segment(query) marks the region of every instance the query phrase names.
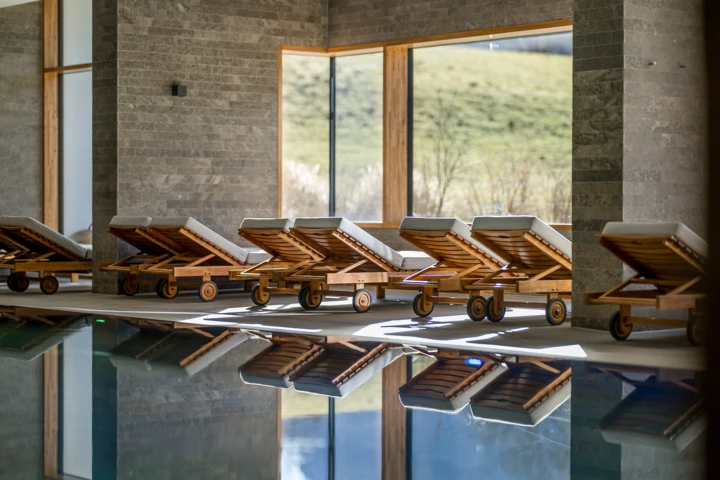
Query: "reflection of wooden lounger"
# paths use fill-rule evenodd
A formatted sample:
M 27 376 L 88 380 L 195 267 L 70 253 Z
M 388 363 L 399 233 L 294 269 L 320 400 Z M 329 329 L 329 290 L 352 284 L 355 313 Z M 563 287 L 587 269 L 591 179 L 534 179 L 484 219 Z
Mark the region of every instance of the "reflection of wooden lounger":
M 199 330 L 175 329 L 170 325 L 164 325 L 159 321 L 153 328 L 143 327 L 138 333 L 114 347 L 109 353 L 111 361 L 116 368 L 125 368 L 185 374 L 190 377 L 207 367 L 249 338 L 247 334 L 228 330 L 210 329 Z
M 634 324 L 651 324 L 669 327 L 686 328 L 688 338 L 693 345 L 701 345 L 704 341 L 704 316 L 706 296 L 703 281 L 708 250 L 707 244 L 683 224 L 675 223 L 632 223 L 610 222 L 598 237 L 603 246 L 637 273 L 632 277 L 606 292 L 587 293 L 585 299 L 588 304 L 601 304 L 618 305 L 620 310 L 611 317 L 610 331 L 615 339 L 624 340 L 630 335 Z M 631 306 L 645 306 L 660 309 L 684 309 L 688 311 L 689 321 L 681 319 L 667 319 L 632 316 Z
M 55 314 L 51 315 L 46 311 L 31 308 L 15 307 L 0 307 L 0 357 L 24 360 L 33 360 L 61 343 L 67 338 L 86 328 L 91 328 L 91 319 L 87 316 L 67 314 L 61 315 Z
M 418 252 L 398 252 L 392 249 L 347 219 L 334 217 L 325 218 L 298 218 L 291 230 L 294 236 L 317 252 L 322 254 L 324 259 L 314 262 L 291 276 L 292 280 L 307 283 L 299 293 L 300 305 L 307 309 L 317 308 L 322 301 L 323 295 L 353 296 L 353 308 L 358 312 L 367 312 L 372 304 L 372 295 L 365 287 L 369 285 L 377 285 L 381 294 L 384 288 L 393 287 L 403 287 L 398 283 L 416 272 L 434 263 L 434 259 Z M 330 286 L 349 285 L 354 287 L 354 294 L 340 290 L 330 290 Z
M 306 337 L 277 335 L 271 340 L 272 344 L 238 368 L 240 376 L 245 383 L 261 385 L 279 388 L 288 388 L 292 386 L 290 378 L 297 370 L 311 361 L 324 351 L 322 339 L 313 340 Z
M 230 269 L 245 269 L 268 258 L 264 252 L 249 251 L 231 242 L 190 217 L 154 218 L 143 228 L 121 218 L 113 220 L 108 230 L 142 251 L 140 256 L 135 255 L 111 264 L 102 265 L 100 269 L 107 271 L 128 272 L 123 287 L 124 292 L 130 295 L 138 291 L 139 285 L 138 275 L 157 275 L 161 277 L 156 286 L 156 292 L 163 298 L 170 299 L 177 295 L 180 284 L 177 280 L 181 278 L 198 277 L 203 280 L 198 289 L 200 298 L 204 301 L 211 301 L 216 297 L 218 289 L 212 277 L 228 277 Z M 120 229 L 120 224 L 128 224 L 129 228 Z
M 427 316 L 432 313 L 435 303 L 456 303 L 467 304 L 467 311 L 470 318 L 475 321 L 484 320 L 486 313 L 486 300 L 482 293 L 493 289 L 484 279 L 496 275 L 506 263 L 471 237 L 470 226 L 454 218 L 434 218 L 406 217 L 400 225 L 400 236 L 433 258 L 438 262 L 407 277 L 401 284 L 421 288 L 421 293 L 414 299 L 413 308 L 417 316 Z M 440 296 L 440 292 L 462 293 L 469 294 L 469 298 Z
M 56 276 L 70 276 L 74 282 L 81 275 L 92 275 L 92 250 L 77 243 L 30 217 L 0 217 L 0 238 L 3 244 L 12 248 L 0 257 L 0 270 L 8 269 L 11 273 L 7 278 L 7 287 L 16 292 L 24 292 L 28 287 L 30 281 L 39 281 L 42 293 L 53 294 L 58 290 L 59 284 Z M 27 276 L 32 272 L 38 273 L 36 277 Z
M 706 428 L 706 418 L 704 408 L 704 399 L 688 384 L 680 385 L 676 383 L 631 382 L 635 389 L 626 397 L 608 414 L 600 421 L 598 427 L 607 442 L 619 444 L 632 444 L 681 451 L 703 433 Z
M 545 294 L 546 302 L 529 302 L 525 306 L 545 308 L 546 320 L 552 325 L 560 325 L 566 320 L 567 307 L 560 295 L 569 297 L 572 290 L 572 246 L 570 241 L 557 231 L 536 217 L 530 216 L 508 215 L 510 216 L 487 216 L 475 217 L 472 226 L 472 237 L 509 263 L 503 270 L 484 280 L 499 284 L 502 287 L 493 289 L 493 297 L 488 301 L 486 314 L 490 320 L 499 321 L 504 317 L 507 303 L 503 298 L 508 286 L 512 287 L 511 292 L 516 293 Z M 513 276 L 500 276 L 501 272 L 511 272 Z
M 239 229 L 239 235 L 270 255 L 269 259 L 247 269 L 235 270 L 230 270 L 230 280 L 258 281 L 257 285 L 253 287 L 251 298 L 255 305 L 263 306 L 268 303 L 272 293 L 298 295 L 302 282 L 294 281 L 291 276 L 314 262 L 322 260 L 323 255 L 317 252 L 294 236 L 291 231 L 294 221 L 287 219 L 245 219 Z M 271 282 L 275 285 L 270 287 Z
M 460 355 L 442 354 L 435 355 L 436 361 L 414 377 L 399 389 L 399 396 L 402 404 L 407 408 L 432 410 L 450 413 L 457 412 L 468 404 L 471 398 L 508 369 L 499 362 L 487 357 L 469 354 Z
M 357 388 L 368 381 L 377 373 L 402 355 L 402 349 L 393 347 L 385 343 L 357 342 L 349 343 L 329 343 L 320 354 L 297 370 L 290 378 L 296 390 L 305 392 L 334 397 L 345 397 Z
M 570 379 L 571 375 L 570 361 L 535 361 L 515 364 L 508 364 L 509 370 L 498 377 L 488 386 L 471 399 L 471 406 L 474 417 L 486 420 L 534 427 L 549 415 L 570 397 L 571 389 Z

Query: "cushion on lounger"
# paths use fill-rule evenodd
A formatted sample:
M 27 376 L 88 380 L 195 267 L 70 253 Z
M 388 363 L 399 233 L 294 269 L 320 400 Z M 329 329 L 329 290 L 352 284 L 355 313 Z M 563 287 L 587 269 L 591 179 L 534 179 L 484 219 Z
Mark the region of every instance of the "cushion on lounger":
M 247 250 L 226 239 L 198 221 L 191 217 L 165 217 L 161 218 L 153 218 L 149 227 L 169 227 L 184 228 L 188 230 L 209 243 L 217 247 L 233 257 L 240 263 L 245 263 L 249 254 Z
M 397 269 L 402 269 L 403 258 L 400 254 L 352 222 L 342 217 L 319 217 L 317 218 L 298 218 L 295 222 L 295 227 L 299 229 L 338 229 L 342 231 Z
M 494 422 L 505 423 L 526 426 L 535 426 L 541 422 L 554 411 L 559 407 L 570 397 L 571 391 L 571 382 L 567 382 L 543 401 L 536 408 L 529 412 L 512 408 L 503 408 L 479 404 L 471 402 L 472 413 L 474 417 Z M 482 396 L 484 391 L 477 395 Z
M 412 271 L 424 269 L 436 263 L 434 259 L 423 252 L 415 251 L 400 251 L 399 253 L 402 258 L 401 269 L 404 270 L 413 270 Z
M 270 230 L 281 229 L 289 232 L 294 223 L 291 219 L 283 218 L 245 218 L 241 224 L 240 229 L 253 230 Z
M 475 217 L 472 223 L 472 231 L 506 231 L 529 230 L 547 242 L 558 250 L 564 255 L 571 259 L 572 257 L 572 245 L 571 241 L 549 225 L 538 218 L 534 216 L 516 215 L 507 215 L 503 216 L 481 216 Z
M 405 217 L 401 223 L 400 227 L 400 231 L 418 231 L 441 232 L 449 231 L 454 233 L 464 240 L 481 250 L 500 263 L 505 264 L 504 260 L 476 240 L 472 238 L 470 228 L 467 224 L 455 218 L 443 217 Z
M 269 254 L 261 249 L 253 247 L 254 248 L 248 248 L 248 255 L 245 263 L 249 265 L 256 265 L 270 258 Z
M 63 235 L 30 217 L 19 217 L 5 216 L 0 218 L 0 227 L 4 226 L 11 227 L 22 227 L 32 231 L 37 234 L 58 245 L 79 259 L 84 260 L 88 260 L 92 259 L 92 251 L 84 247 Z
M 700 257 L 707 258 L 709 250 L 707 243 L 704 240 L 682 223 L 650 223 L 628 222 L 608 222 L 603 230 L 603 235 L 632 236 L 655 236 L 672 235 L 691 249 Z
M 111 227 L 120 227 L 118 228 L 127 227 L 137 228 L 139 227 L 144 228 L 150 225 L 151 221 L 151 217 L 137 216 L 114 216 L 111 221 L 109 225 Z

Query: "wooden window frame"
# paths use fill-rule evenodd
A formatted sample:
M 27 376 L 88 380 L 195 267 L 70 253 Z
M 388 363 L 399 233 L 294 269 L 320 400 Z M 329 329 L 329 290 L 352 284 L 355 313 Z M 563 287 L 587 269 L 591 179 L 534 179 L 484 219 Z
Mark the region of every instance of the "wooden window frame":
M 415 48 L 475 42 L 532 35 L 550 34 L 572 31 L 572 19 L 512 26 L 457 33 L 417 37 L 393 41 L 369 43 L 328 48 L 280 45 L 278 51 L 278 217 L 282 217 L 282 94 L 282 84 L 283 54 L 318 56 L 325 58 L 383 52 L 383 219 L 377 222 L 357 222 L 361 228 L 398 228 L 403 218 L 408 215 L 407 195 L 408 175 L 408 146 L 407 127 L 409 119 L 407 114 L 408 74 L 407 62 L 409 49 Z M 568 231 L 572 229 L 570 224 L 552 224 L 557 231 Z

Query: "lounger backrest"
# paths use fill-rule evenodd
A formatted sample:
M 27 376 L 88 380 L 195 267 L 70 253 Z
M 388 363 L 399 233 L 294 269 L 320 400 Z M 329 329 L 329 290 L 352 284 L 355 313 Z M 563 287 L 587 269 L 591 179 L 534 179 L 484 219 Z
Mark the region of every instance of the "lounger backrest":
M 158 255 L 179 253 L 174 248 L 167 244 L 163 243 L 160 239 L 152 237 L 147 230 L 151 221 L 151 217 L 142 217 L 114 216 L 108 227 L 108 231 L 121 240 L 143 253 L 151 255 Z
M 239 368 L 239 374 L 245 383 L 265 385 L 280 388 L 288 388 L 293 385 L 289 378 L 300 368 L 322 353 L 323 348 L 317 345 L 285 340 L 287 341 L 273 341 L 271 345 L 253 357 Z
M 471 400 L 474 415 L 487 420 L 527 425 L 535 425 L 562 404 L 570 395 L 570 363 L 566 361 L 555 361 L 545 363 L 560 372 L 554 373 L 533 364 L 520 364 L 508 365 L 509 370 L 495 380 Z
M 210 254 L 218 255 L 207 264 L 224 265 L 231 263 L 240 266 L 246 262 L 249 252 L 245 249 L 231 242 L 191 217 L 165 217 L 163 218 L 153 218 L 149 226 L 149 232 L 177 248 L 181 251 L 197 257 L 204 257 Z
M 22 246 L 35 253 L 42 254 L 53 252 L 55 255 L 50 260 L 58 260 L 58 256 L 71 261 L 83 261 L 92 259 L 92 250 L 77 243 L 34 219 L 30 217 L 15 217 L 5 216 L 0 218 L 0 235 L 9 239 L 14 243 Z
M 294 223 L 291 219 L 244 219 L 238 231 L 240 236 L 274 257 L 278 257 L 282 260 L 296 263 L 312 259 L 319 260 L 322 256 L 300 240 L 292 236 L 291 229 Z
M 297 218 L 292 229 L 295 236 L 299 238 L 315 250 L 330 258 L 347 263 L 354 263 L 366 259 L 376 264 L 360 268 L 357 270 L 370 270 L 379 266 L 400 270 L 402 269 L 403 256 L 347 219 L 339 217 L 323 217 L 321 218 Z
M 690 279 L 702 274 L 708 257 L 708 247 L 706 242 L 682 223 L 635 223 L 609 222 L 600 236 L 600 243 L 631 268 L 645 277 L 652 279 Z
M 473 238 L 480 242 L 504 259 L 515 266 L 533 269 L 548 269 L 558 264 L 571 265 L 572 259 L 572 245 L 569 239 L 535 216 L 509 215 L 507 216 L 480 216 L 474 218 L 471 229 Z M 560 276 L 571 277 L 571 271 L 566 268 L 547 278 L 556 278 Z
M 405 217 L 400 226 L 401 237 L 438 261 L 442 261 L 449 266 L 458 268 L 469 268 L 481 261 L 494 270 L 500 269 L 506 263 L 483 245 L 472 238 L 469 226 L 457 219 L 437 217 L 432 218 L 416 217 Z

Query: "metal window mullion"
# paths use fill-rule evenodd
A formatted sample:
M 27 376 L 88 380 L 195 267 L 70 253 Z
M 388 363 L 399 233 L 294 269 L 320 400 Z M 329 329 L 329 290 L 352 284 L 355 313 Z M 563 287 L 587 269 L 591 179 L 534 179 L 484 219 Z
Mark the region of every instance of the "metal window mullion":
M 331 56 L 330 61 L 329 94 L 329 216 L 335 216 L 336 212 L 336 203 L 335 199 L 336 193 L 336 180 L 335 182 L 336 170 L 335 145 L 336 139 L 336 98 L 335 85 L 336 81 L 335 70 L 335 58 Z

